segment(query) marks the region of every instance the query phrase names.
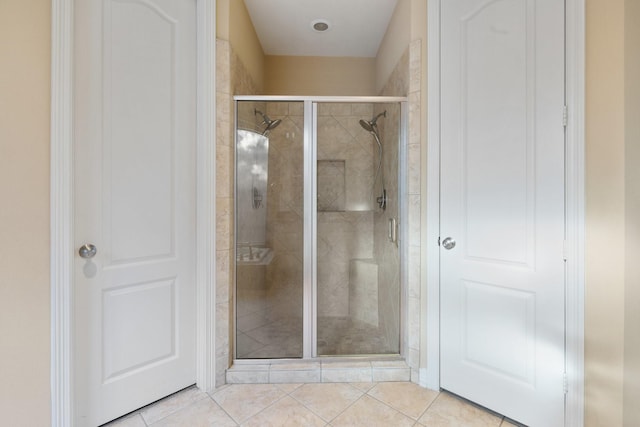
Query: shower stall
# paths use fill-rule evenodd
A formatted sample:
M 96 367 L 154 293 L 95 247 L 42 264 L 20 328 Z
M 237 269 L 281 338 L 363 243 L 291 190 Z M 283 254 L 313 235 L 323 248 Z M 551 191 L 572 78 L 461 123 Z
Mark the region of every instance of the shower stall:
M 385 97 L 259 97 L 237 96 L 236 103 L 235 247 L 236 251 L 235 332 L 235 359 L 309 359 L 325 356 L 396 356 L 403 355 L 405 234 L 405 193 L 406 99 Z

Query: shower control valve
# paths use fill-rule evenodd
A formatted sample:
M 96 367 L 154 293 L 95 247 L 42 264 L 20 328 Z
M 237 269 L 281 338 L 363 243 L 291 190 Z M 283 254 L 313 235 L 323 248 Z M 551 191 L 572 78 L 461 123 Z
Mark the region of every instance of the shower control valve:
M 386 189 L 383 189 L 382 195 L 376 198 L 376 201 L 380 209 L 386 210 L 387 198 L 387 196 Z

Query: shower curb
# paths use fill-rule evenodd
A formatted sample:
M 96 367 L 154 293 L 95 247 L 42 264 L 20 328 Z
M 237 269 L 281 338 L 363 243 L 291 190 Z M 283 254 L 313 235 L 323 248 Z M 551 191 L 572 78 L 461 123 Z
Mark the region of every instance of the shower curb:
M 293 362 L 269 361 L 262 363 L 236 363 L 226 371 L 226 384 L 269 384 L 292 383 L 342 383 L 365 382 L 405 382 L 411 380 L 411 370 L 404 360 L 390 360 L 388 361 L 299 361 Z

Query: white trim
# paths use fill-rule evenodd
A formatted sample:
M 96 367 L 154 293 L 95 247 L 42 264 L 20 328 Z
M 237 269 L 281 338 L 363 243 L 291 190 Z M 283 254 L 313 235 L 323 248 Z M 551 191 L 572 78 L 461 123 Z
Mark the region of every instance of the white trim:
M 396 225 L 399 231 L 396 241 L 399 250 L 400 298 L 400 311 L 401 315 L 400 320 L 399 352 L 403 359 L 408 362 L 409 354 L 409 341 L 408 337 L 409 329 L 409 291 L 408 287 L 409 255 L 409 210 L 408 177 L 409 116 L 409 100 L 400 103 L 400 129 L 398 137 L 398 169 L 397 173 L 398 187 L 398 222 Z
M 216 69 L 215 64 L 216 56 L 216 7 L 215 0 L 197 0 L 197 85 L 198 89 L 197 126 L 198 130 L 197 143 L 197 248 L 196 258 L 197 270 L 196 280 L 197 284 L 197 330 L 196 379 L 197 385 L 201 390 L 209 391 L 215 388 L 215 357 L 216 351 L 215 328 L 216 230 L 216 199 L 215 195 L 216 183 L 216 86 Z
M 568 392 L 566 398 L 565 425 L 569 427 L 580 427 L 584 425 L 584 311 L 585 289 L 585 170 L 585 135 L 584 131 L 585 113 L 585 0 L 566 0 L 566 101 L 568 108 L 568 123 L 566 137 L 567 144 L 566 155 L 566 212 L 567 220 L 566 229 L 567 251 L 566 274 L 566 366 L 568 382 Z
M 73 353 L 73 224 L 73 59 L 74 0 L 52 0 L 51 137 L 51 218 L 50 271 L 51 279 L 51 426 L 56 427 L 74 426 Z M 197 365 L 196 380 L 199 387 L 205 390 L 213 389 L 215 382 L 215 309 L 215 116 L 215 0 L 196 0 L 198 17 L 198 66 L 197 200 L 197 300 Z
M 584 124 L 585 90 L 585 0 L 566 0 L 566 99 L 569 113 L 567 130 L 566 175 L 567 260 L 566 295 L 566 364 L 569 386 L 566 402 L 565 426 L 578 427 L 584 425 L 584 320 L 585 268 L 584 252 L 585 242 L 585 145 Z M 439 215 L 439 183 L 440 169 L 439 158 L 440 132 L 439 128 L 440 78 L 440 0 L 428 1 L 429 48 L 428 55 L 428 127 L 427 204 L 429 208 L 426 219 L 428 240 L 425 244 L 428 252 L 438 253 L 433 240 L 437 239 L 440 220 Z M 428 296 L 429 306 L 426 316 L 426 336 L 428 361 L 425 381 L 427 388 L 439 389 L 439 263 L 437 255 L 425 259 L 428 270 L 427 283 L 422 286 Z
M 432 387 L 430 383 L 429 382 L 429 378 L 430 372 L 425 368 L 419 368 L 419 379 L 418 384 L 422 387 L 434 390 L 439 390 L 436 388 Z
M 357 102 L 368 103 L 382 103 L 405 102 L 409 99 L 407 97 L 389 96 L 298 96 L 276 95 L 236 95 L 232 97 L 236 101 L 261 101 L 268 102 L 272 101 L 289 102 L 300 102 L 309 101 L 313 103 L 325 103 L 329 102 L 338 103 L 342 102 L 347 103 L 353 103 Z
M 440 271 L 439 247 L 437 243 L 439 235 L 440 221 L 440 68 L 440 1 L 428 1 L 428 37 L 427 58 L 428 70 L 427 95 L 428 99 L 427 150 L 427 187 L 426 191 L 427 209 L 422 219 L 422 223 L 426 225 L 427 230 L 426 235 L 427 241 L 422 243 L 425 250 L 421 251 L 421 263 L 427 271 L 426 289 L 422 289 L 421 295 L 426 295 L 427 301 L 427 312 L 421 314 L 422 325 L 426 323 L 426 336 L 421 337 L 421 354 L 426 354 L 426 366 L 420 366 L 427 371 L 421 377 L 421 385 L 434 390 L 440 390 L 440 324 L 439 320 L 440 306 L 440 292 L 439 283 Z
M 51 152 L 50 166 L 51 170 L 50 193 L 50 230 L 51 330 L 51 389 L 51 426 L 71 426 L 73 389 L 72 372 L 72 311 L 70 306 L 72 301 L 73 243 L 72 217 L 73 213 L 73 156 L 72 151 L 73 115 L 73 0 L 52 0 L 51 9 L 52 13 L 51 78 Z

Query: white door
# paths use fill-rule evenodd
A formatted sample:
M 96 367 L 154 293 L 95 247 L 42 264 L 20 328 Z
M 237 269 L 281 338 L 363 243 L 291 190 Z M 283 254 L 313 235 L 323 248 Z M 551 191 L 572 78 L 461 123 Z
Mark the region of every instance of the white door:
M 441 387 L 529 426 L 551 427 L 564 425 L 564 269 L 563 250 L 564 228 L 564 2 L 560 0 L 447 0 L 441 2 L 441 240 Z
M 94 245 L 98 251 L 91 259 L 75 254 L 75 377 L 76 419 L 79 426 L 96 426 L 195 383 L 195 153 L 196 129 L 196 0 L 82 0 L 75 2 L 75 159 L 74 163 L 75 221 L 75 246 Z

